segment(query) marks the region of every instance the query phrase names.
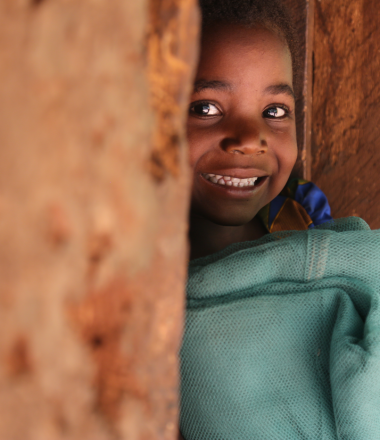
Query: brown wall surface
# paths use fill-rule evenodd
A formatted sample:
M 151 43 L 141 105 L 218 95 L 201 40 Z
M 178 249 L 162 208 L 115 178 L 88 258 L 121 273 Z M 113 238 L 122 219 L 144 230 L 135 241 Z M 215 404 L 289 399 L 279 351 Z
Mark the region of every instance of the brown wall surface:
M 314 68 L 312 162 L 312 179 L 328 196 L 334 218 L 354 215 L 362 217 L 373 228 L 380 228 L 380 127 L 378 114 L 380 102 L 380 8 L 377 0 L 327 0 L 315 2 Z
M 187 252 L 188 171 L 183 126 L 196 52 L 197 12 L 194 0 L 169 0 L 164 2 L 91 0 L 75 1 L 12 0 L 0 2 L 0 323 L 0 440 L 101 440 L 124 439 L 133 440 L 174 439 L 177 435 L 178 366 L 176 356 L 181 335 Z
M 298 177 L 303 177 L 310 180 L 311 169 L 310 150 L 311 126 L 311 119 L 309 115 L 309 108 L 312 97 L 312 48 L 313 44 L 314 0 L 285 0 L 285 3 L 289 9 L 292 15 L 297 28 L 300 47 L 300 71 L 299 86 L 295 90 L 297 95 L 296 106 L 297 139 L 299 155 L 293 174 Z

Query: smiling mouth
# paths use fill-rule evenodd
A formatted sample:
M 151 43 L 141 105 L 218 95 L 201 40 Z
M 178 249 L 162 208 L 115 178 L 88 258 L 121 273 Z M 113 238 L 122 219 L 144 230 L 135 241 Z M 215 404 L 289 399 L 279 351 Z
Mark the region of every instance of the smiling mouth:
M 201 175 L 207 180 L 211 182 L 222 186 L 226 186 L 240 188 L 257 186 L 265 177 L 251 177 L 242 179 L 230 176 L 225 176 L 205 173 Z

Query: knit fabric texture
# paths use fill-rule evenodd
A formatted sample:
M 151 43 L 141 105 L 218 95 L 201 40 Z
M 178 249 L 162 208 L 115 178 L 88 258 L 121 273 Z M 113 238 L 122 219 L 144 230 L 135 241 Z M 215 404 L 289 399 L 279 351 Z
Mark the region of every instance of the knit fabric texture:
M 189 268 L 185 332 L 180 353 L 181 367 L 181 405 L 180 428 L 185 440 L 380 440 L 380 231 L 371 231 L 362 219 L 348 218 L 325 224 L 307 231 L 291 231 L 269 234 L 258 241 L 235 244 L 216 254 L 192 261 Z

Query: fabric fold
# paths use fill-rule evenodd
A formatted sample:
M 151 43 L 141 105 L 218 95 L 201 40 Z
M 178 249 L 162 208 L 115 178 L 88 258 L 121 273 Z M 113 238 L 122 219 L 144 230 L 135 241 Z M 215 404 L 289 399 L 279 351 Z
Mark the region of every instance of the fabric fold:
M 254 242 L 235 244 L 217 254 L 190 262 L 185 330 L 180 354 L 181 366 L 181 432 L 186 440 L 296 440 L 300 439 L 347 440 L 379 440 L 380 434 L 380 233 L 369 229 L 365 222 L 356 217 L 328 223 L 307 231 L 290 231 L 272 234 Z

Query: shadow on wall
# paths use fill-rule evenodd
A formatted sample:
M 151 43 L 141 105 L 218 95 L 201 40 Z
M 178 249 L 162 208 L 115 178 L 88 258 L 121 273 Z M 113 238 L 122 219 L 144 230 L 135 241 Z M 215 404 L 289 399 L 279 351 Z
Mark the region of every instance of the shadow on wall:
M 380 13 L 376 0 L 358 0 L 348 3 L 344 0 L 337 0 L 333 2 L 315 2 L 314 75 L 313 102 L 312 179 L 328 196 L 334 217 L 358 216 L 367 221 L 372 228 L 380 228 L 380 181 L 378 177 L 380 173 L 380 126 L 378 122 L 377 108 L 380 97 L 380 61 L 378 43 L 380 36 Z

